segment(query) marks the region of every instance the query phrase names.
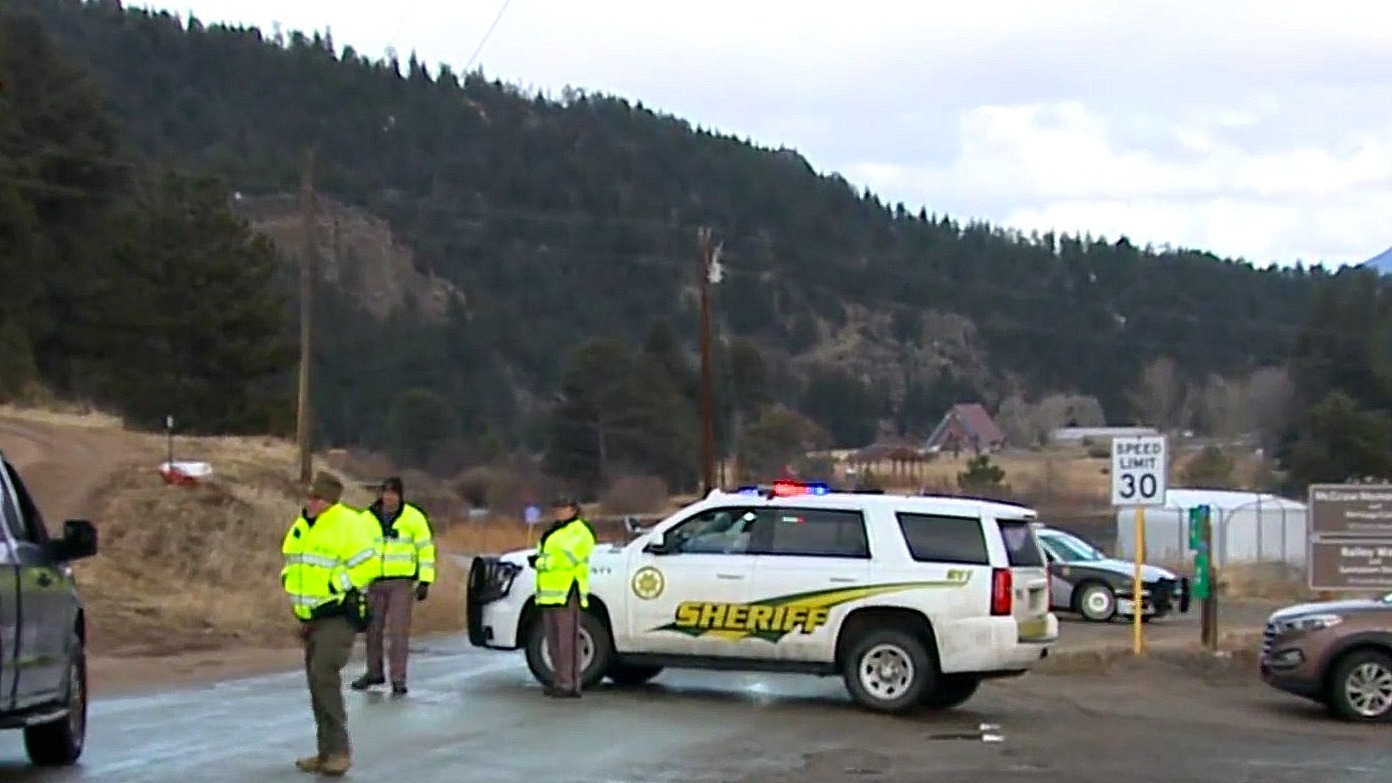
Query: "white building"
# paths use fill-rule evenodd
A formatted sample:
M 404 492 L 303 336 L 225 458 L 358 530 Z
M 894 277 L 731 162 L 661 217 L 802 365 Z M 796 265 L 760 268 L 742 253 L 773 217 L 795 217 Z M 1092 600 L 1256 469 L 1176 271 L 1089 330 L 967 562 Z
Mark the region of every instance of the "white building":
M 1166 506 L 1146 508 L 1146 561 L 1181 563 L 1193 556 L 1188 543 L 1188 516 L 1190 508 L 1205 505 L 1210 506 L 1213 531 L 1213 562 L 1215 566 L 1244 562 L 1282 562 L 1303 567 L 1307 554 L 1307 509 L 1305 504 L 1266 493 L 1243 491 L 1173 488 L 1167 491 Z M 1135 516 L 1133 508 L 1120 508 L 1116 516 L 1116 548 L 1118 558 L 1134 558 Z
M 1069 443 L 1078 443 L 1084 441 L 1099 442 L 1108 442 L 1115 438 L 1129 438 L 1158 435 L 1159 431 L 1149 427 L 1107 427 L 1064 427 L 1053 430 L 1050 434 L 1051 442 L 1058 444 Z

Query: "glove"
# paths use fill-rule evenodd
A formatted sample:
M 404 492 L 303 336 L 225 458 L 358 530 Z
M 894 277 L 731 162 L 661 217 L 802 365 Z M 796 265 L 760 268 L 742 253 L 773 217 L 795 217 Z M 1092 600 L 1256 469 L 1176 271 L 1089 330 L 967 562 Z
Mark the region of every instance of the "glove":
M 535 569 L 538 559 L 538 554 L 532 554 L 527 557 L 527 562 L 530 568 Z
M 416 601 L 423 601 L 427 598 L 430 584 L 422 582 L 416 586 L 415 597 Z
M 312 631 L 311 623 L 301 622 L 298 629 L 298 637 L 301 642 L 308 642 L 310 636 Z

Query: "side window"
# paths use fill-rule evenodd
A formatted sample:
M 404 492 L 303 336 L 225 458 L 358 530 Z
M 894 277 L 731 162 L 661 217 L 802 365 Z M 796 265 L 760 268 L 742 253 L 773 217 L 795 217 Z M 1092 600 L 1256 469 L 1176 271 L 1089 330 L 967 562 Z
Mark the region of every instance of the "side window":
M 959 517 L 925 514 L 900 513 L 896 515 L 910 553 L 916 562 L 938 562 L 973 565 L 989 565 L 990 561 L 980 519 L 972 517 Z
M 38 544 L 44 543 L 48 538 L 41 513 L 18 475 L 9 463 L 5 463 L 4 467 L 8 478 L 14 490 L 18 502 L 19 520 L 18 531 L 14 533 L 17 540 L 27 541 Z
M 1042 552 L 1033 529 L 1028 522 L 1016 520 L 1005 520 L 998 523 L 1008 556 L 1010 565 L 1016 567 L 1041 567 L 1045 565 Z
M 860 511 L 795 508 L 768 508 L 762 512 L 769 521 L 770 532 L 761 536 L 760 552 L 765 554 L 849 558 L 870 558 L 870 553 L 863 515 Z
M 743 507 L 708 509 L 684 521 L 665 533 L 664 541 L 671 551 L 677 553 L 730 554 L 742 554 L 748 551 L 751 531 L 759 515 L 754 510 Z

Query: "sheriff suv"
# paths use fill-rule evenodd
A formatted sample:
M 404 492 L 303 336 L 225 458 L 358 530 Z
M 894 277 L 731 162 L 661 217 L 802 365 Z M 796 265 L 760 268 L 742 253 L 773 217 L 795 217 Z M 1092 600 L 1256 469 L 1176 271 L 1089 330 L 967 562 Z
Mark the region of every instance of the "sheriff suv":
M 732 493 L 719 490 L 663 520 L 627 544 L 599 545 L 591 556 L 591 598 L 580 629 L 582 685 L 590 688 L 606 677 L 620 685 L 642 684 L 666 667 L 840 675 L 855 702 L 875 711 L 900 712 L 918 707 L 949 708 L 969 700 L 983 679 L 1023 674 L 1047 654 L 1057 639 L 1058 621 L 1050 611 L 1048 572 L 1031 526 L 1036 513 L 1021 506 L 963 498 L 832 492 L 823 485 L 782 482 Z M 543 684 L 551 680 L 550 660 L 533 594 L 535 575 L 527 565 L 529 550 L 473 560 L 469 580 L 467 626 L 472 645 L 503 650 L 523 648 L 532 675 Z

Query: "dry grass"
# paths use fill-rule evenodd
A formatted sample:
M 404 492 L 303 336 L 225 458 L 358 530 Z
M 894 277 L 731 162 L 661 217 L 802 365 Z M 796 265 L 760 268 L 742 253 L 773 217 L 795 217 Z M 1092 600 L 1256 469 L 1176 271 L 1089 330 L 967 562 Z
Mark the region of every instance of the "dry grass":
M 455 525 L 441 535 L 441 540 L 453 551 L 472 555 L 495 554 L 534 547 L 541 532 L 541 526 L 528 526 L 519 521 L 489 520 L 488 521 L 464 523 Z
M 107 430 L 119 430 L 123 428 L 123 422 L 121 418 L 76 404 L 46 405 L 42 408 L 9 404 L 0 404 L 0 418 L 8 418 L 44 424 Z
M 278 583 L 281 539 L 302 501 L 294 479 L 295 453 L 289 444 L 270 438 L 185 438 L 179 440 L 177 458 L 203 460 L 212 464 L 216 475 L 195 487 L 166 486 L 152 466 L 164 443 L 159 436 L 128 433 L 132 454 L 149 454 L 152 460 L 122 469 L 102 492 L 104 500 L 98 519 L 100 538 L 99 556 L 76 565 L 92 629 L 92 650 L 95 655 L 157 655 L 243 644 L 270 646 L 293 643 L 294 621 Z M 459 630 L 463 620 L 462 568 L 442 555 L 437 588 L 417 612 L 414 625 L 419 633 Z M 24 419 L 66 425 L 75 423 L 71 414 L 40 416 L 25 410 Z M 349 489 L 344 501 L 359 508 L 369 502 L 368 494 L 345 479 Z M 81 425 L 113 427 L 111 418 L 77 417 Z

